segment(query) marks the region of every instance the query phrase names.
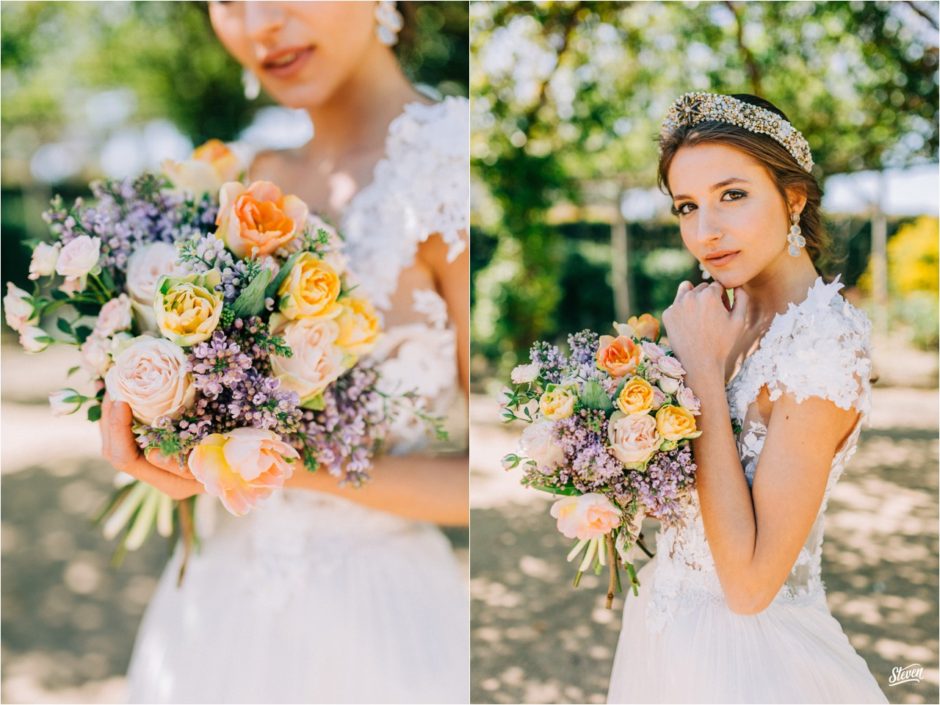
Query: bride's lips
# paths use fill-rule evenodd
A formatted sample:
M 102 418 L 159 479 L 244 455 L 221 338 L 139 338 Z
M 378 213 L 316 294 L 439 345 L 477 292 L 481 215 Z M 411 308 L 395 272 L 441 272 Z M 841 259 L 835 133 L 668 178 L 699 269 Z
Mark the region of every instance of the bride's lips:
M 267 74 L 279 78 L 287 78 L 299 72 L 307 62 L 314 50 L 313 45 L 303 47 L 293 47 L 271 52 L 265 56 L 262 62 L 262 68 Z
M 709 265 L 720 267 L 730 263 L 739 253 L 739 251 L 721 251 L 709 255 L 705 258 Z

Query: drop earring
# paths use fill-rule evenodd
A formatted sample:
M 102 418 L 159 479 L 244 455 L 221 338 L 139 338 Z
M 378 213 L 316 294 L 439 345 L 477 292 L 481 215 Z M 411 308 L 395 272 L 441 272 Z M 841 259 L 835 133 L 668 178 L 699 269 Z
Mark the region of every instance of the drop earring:
M 795 212 L 791 214 L 791 226 L 787 238 L 789 245 L 788 251 L 791 256 L 798 257 L 806 244 L 806 241 L 799 224 L 800 214 Z
M 698 266 L 701 272 L 702 279 L 707 280 L 711 278 L 711 275 L 705 267 L 703 263 L 699 262 Z
M 247 68 L 243 70 L 242 76 L 242 80 L 244 95 L 247 100 L 256 100 L 260 94 L 261 88 L 260 81 L 255 73 Z
M 396 9 L 396 3 L 392 0 L 379 0 L 376 4 L 375 12 L 376 28 L 376 34 L 380 42 L 385 45 L 390 47 L 395 45 L 398 41 L 398 34 L 402 30 L 404 22 L 402 14 Z

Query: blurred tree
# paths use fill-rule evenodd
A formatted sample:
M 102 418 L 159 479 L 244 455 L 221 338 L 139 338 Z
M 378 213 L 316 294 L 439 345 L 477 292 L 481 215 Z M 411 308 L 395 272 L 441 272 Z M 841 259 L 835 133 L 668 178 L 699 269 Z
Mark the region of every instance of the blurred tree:
M 584 203 L 584 182 L 613 181 L 619 190 L 655 185 L 658 125 L 673 98 L 686 91 L 758 92 L 785 110 L 813 147 L 817 176 L 937 160 L 938 142 L 936 3 L 842 2 L 654 3 L 573 2 L 521 3 L 475 3 L 471 10 L 473 173 L 486 198 L 474 199 L 474 221 L 498 240 L 492 261 L 474 273 L 475 286 L 486 285 L 489 302 L 480 289 L 475 293 L 475 349 L 491 356 L 523 350 L 536 337 L 554 333 L 553 307 L 562 295 L 556 232 L 545 225 L 547 208 L 563 196 Z M 519 252 L 524 259 L 511 276 L 504 259 Z

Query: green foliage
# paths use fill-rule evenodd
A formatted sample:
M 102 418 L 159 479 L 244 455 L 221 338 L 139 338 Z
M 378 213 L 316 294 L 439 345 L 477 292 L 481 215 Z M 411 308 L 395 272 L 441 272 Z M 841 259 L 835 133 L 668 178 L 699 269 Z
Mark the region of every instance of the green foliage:
M 610 225 L 597 224 L 598 236 L 569 241 L 574 235 L 549 224 L 584 217 L 577 213 L 548 215 L 557 203 L 588 205 L 601 184 L 614 188 L 606 203 L 616 205 L 616 190 L 655 187 L 658 126 L 670 102 L 684 91 L 695 90 L 761 94 L 785 110 L 812 145 L 818 176 L 937 160 L 938 144 L 936 8 L 906 3 L 805 2 L 621 3 L 599 2 L 475 3 L 471 11 L 472 171 L 478 186 L 473 198 L 473 351 L 502 368 L 515 363 L 534 339 L 584 327 L 597 310 L 605 327 L 612 318 Z M 696 263 L 676 253 L 682 246 L 674 223 L 629 223 L 631 312 L 662 311 L 682 278 L 698 278 Z M 863 225 L 839 222 L 835 260 L 852 269 L 843 278 L 853 281 L 862 273 L 868 233 Z M 657 229 L 661 237 L 644 237 Z

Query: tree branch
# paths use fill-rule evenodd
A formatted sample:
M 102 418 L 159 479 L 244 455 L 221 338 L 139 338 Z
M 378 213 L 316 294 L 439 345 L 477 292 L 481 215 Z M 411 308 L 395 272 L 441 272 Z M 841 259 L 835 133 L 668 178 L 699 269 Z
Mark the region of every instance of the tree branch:
M 934 29 L 940 29 L 937 19 L 932 16 L 919 6 L 912 0 L 908 0 L 904 3 L 915 12 L 929 22 Z
M 760 70 L 754 55 L 746 45 L 743 38 L 744 24 L 741 11 L 734 3 L 729 0 L 724 0 L 724 4 L 734 16 L 736 23 L 736 37 L 739 48 L 741 50 L 748 73 L 753 94 L 763 97 L 761 87 L 761 79 Z

